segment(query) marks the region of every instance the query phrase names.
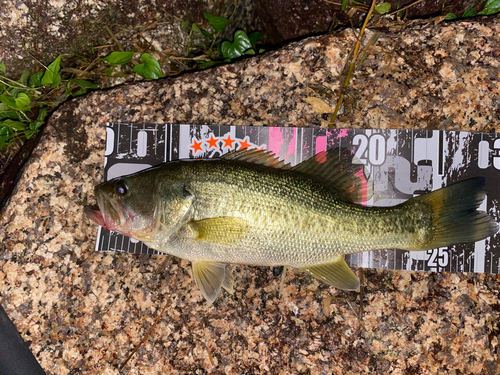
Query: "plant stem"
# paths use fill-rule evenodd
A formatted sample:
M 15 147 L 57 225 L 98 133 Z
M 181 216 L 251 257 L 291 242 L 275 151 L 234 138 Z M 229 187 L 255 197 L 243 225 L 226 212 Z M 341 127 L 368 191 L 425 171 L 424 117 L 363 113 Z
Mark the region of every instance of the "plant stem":
M 13 88 L 17 88 L 21 87 L 21 88 L 29 90 L 37 90 L 33 88 L 31 88 L 9 78 L 4 76 L 0 80 L 0 82 L 4 83 L 7 86 Z M 3 80 L 4 79 L 15 84 L 16 86 L 11 85 Z
M 339 110 L 343 102 L 345 94 L 344 91 L 348 86 L 350 81 L 351 76 L 353 72 L 355 64 L 359 51 L 361 45 L 361 41 L 363 37 L 367 24 L 369 21 L 373 12 L 375 6 L 376 0 L 372 0 L 372 3 L 361 29 L 354 48 L 354 52 L 352 58 L 348 73 L 347 74 L 346 79 L 343 85 L 340 96 L 335 108 L 334 112 L 330 121 L 329 128 L 333 128 L 335 120 L 337 116 Z M 349 61 L 347 59 L 346 63 Z

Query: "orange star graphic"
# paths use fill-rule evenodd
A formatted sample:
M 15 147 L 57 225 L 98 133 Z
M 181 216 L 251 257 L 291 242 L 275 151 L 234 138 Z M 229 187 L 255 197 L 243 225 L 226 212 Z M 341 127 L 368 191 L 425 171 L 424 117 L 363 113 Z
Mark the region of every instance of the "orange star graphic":
M 216 148 L 217 148 L 217 143 L 219 139 L 218 138 L 214 138 L 212 134 L 210 139 L 206 141 L 209 145 L 209 149 L 213 147 Z
M 229 134 L 227 139 L 223 139 L 224 143 L 224 147 L 228 147 L 233 148 L 233 145 L 232 144 L 236 141 L 232 139 L 231 138 Z
M 252 147 L 252 145 L 248 143 L 247 138 L 246 138 L 242 141 L 240 141 L 240 145 L 239 150 L 248 149 L 246 148 Z
M 195 154 L 198 150 L 201 151 L 202 151 L 202 146 L 201 148 L 202 142 L 197 142 L 194 138 L 193 140 L 194 144 L 190 146 L 194 151 Z

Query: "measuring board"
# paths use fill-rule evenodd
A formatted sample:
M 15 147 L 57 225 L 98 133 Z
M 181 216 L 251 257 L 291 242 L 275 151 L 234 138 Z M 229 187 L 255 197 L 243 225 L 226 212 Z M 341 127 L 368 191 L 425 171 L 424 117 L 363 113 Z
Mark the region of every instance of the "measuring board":
M 310 128 L 191 125 L 168 124 L 108 123 L 105 158 L 105 180 L 137 172 L 164 162 L 190 158 L 216 158 L 232 150 L 249 149 L 263 149 L 271 151 L 287 162 L 295 165 L 321 151 L 338 147 L 349 149 L 364 166 L 373 181 L 374 196 L 366 203 L 372 206 L 393 206 L 416 196 L 471 177 L 482 176 L 486 178 L 487 197 L 480 206 L 480 210 L 486 211 L 499 222 L 500 174 L 500 134 L 421 130 L 324 129 Z M 459 244 L 448 247 L 418 252 L 391 249 L 344 255 L 347 263 L 353 267 L 430 271 L 500 273 L 500 234 L 472 244 Z M 96 250 L 134 253 L 139 254 L 162 254 L 137 241 L 114 232 L 108 232 L 99 227 Z

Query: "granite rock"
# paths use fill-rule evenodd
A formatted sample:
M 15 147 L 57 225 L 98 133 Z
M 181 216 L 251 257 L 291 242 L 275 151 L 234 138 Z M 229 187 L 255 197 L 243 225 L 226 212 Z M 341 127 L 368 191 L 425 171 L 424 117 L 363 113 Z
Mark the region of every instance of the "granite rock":
M 304 98 L 319 95 L 307 86 L 313 82 L 338 91 L 340 72 L 356 37 L 351 29 L 339 33 L 309 38 L 268 53 L 214 69 L 151 82 L 129 84 L 69 101 L 54 113 L 0 220 L 0 302 L 48 374 L 117 374 L 117 368 L 145 334 L 169 297 L 168 307 L 156 330 L 126 366 L 126 373 L 135 374 L 244 374 L 264 373 L 353 374 L 358 373 L 435 374 L 440 373 L 499 374 L 500 306 L 500 275 L 403 272 L 357 270 L 363 285 L 362 292 L 345 292 L 330 288 L 297 271 L 287 273 L 283 296 L 278 298 L 279 279 L 269 267 L 231 266 L 236 283 L 234 296 L 223 292 L 212 306 L 208 305 L 191 280 L 189 264 L 174 257 L 94 253 L 97 226 L 84 217 L 82 205 L 93 201 L 93 186 L 102 180 L 106 122 L 161 122 L 228 125 L 325 126 L 329 115 L 315 113 Z M 381 31 L 377 44 L 368 48 L 364 65 L 356 71 L 350 86 L 348 104 L 338 123 L 338 127 L 452 129 L 493 132 L 500 126 L 500 23 L 497 19 L 455 23 L 416 23 L 395 25 L 391 32 Z M 375 34 L 369 30 L 367 40 Z

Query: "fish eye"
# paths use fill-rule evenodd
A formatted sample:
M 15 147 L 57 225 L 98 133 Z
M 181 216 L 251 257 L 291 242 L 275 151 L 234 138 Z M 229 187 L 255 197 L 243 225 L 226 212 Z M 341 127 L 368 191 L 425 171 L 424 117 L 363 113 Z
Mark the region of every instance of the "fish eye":
M 124 195 L 127 193 L 128 189 L 128 183 L 124 180 L 119 180 L 116 184 L 116 192 L 120 195 Z

